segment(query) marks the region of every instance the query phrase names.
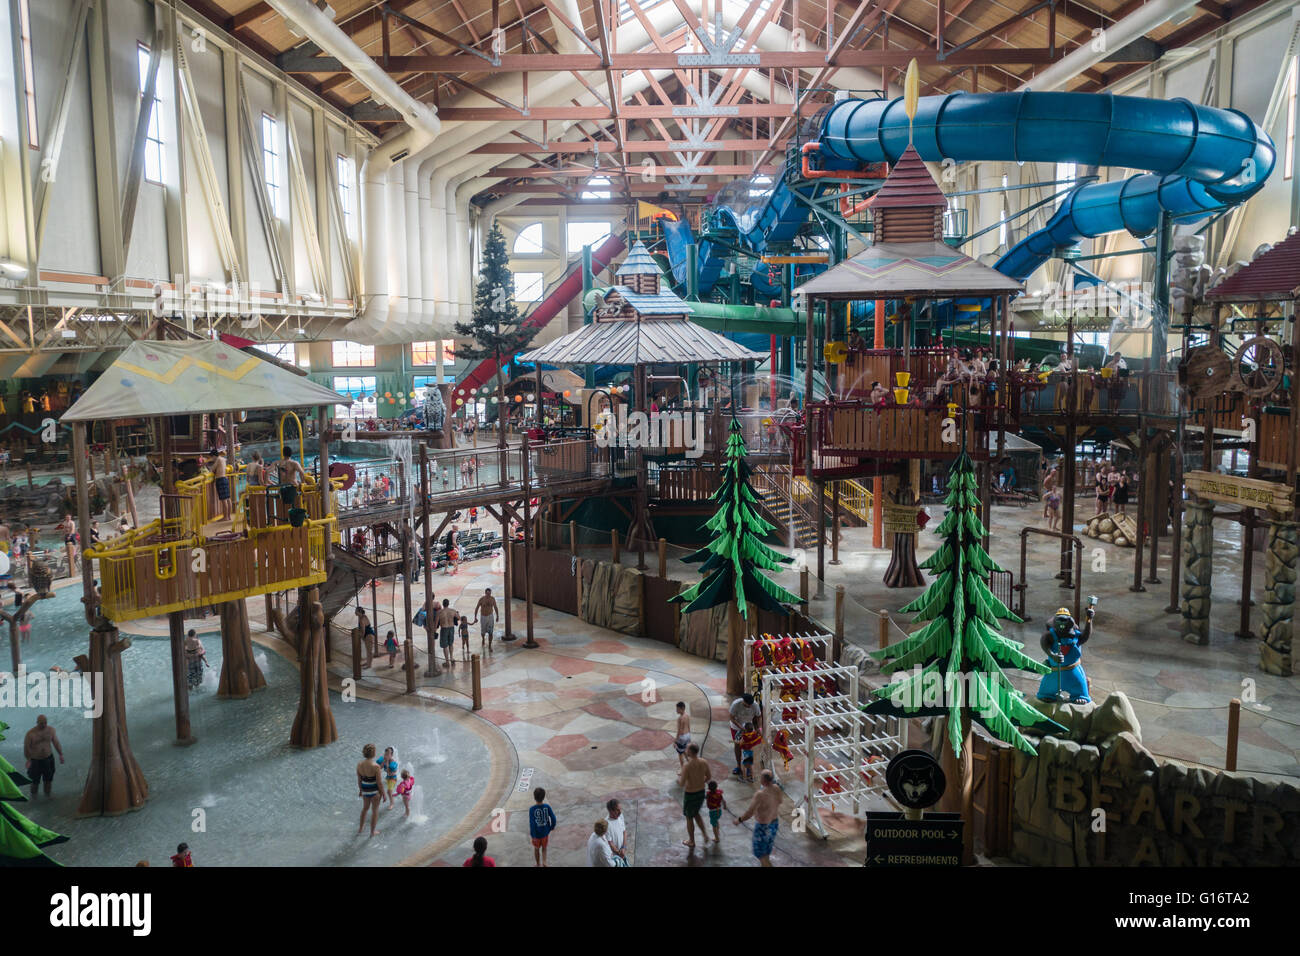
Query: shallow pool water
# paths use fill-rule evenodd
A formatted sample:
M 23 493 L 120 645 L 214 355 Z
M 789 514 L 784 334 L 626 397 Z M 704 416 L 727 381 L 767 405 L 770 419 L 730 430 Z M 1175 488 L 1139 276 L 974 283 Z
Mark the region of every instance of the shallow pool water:
M 131 744 L 152 791 L 143 809 L 114 818 L 74 818 L 89 758 L 92 721 L 73 710 L 44 709 L 62 744 L 67 763 L 57 766 L 52 800 L 41 797 L 20 805 L 23 814 L 71 838 L 48 853 L 68 865 L 133 865 L 140 859 L 166 866 L 178 842 L 189 843 L 196 865 L 392 865 L 430 843 L 469 813 L 489 775 L 490 759 L 484 740 L 437 711 L 455 705 L 437 702 L 411 707 L 359 700 L 347 703 L 330 693 L 340 741 L 305 752 L 287 744 L 299 694 L 299 670 L 290 662 L 258 646 L 254 652 L 269 685 L 243 702 L 215 698 L 222 643 L 210 620 L 198 627 L 211 665 L 200 688 L 190 695 L 191 722 L 197 744 L 176 746 L 167 639 L 135 636 L 123 656 Z M 379 836 L 357 835 L 359 804 L 354 769 L 366 742 L 397 747 L 399 764 L 411 766 L 418 785 L 410 818 L 404 818 L 400 798 L 393 809 L 380 809 Z M 28 670 L 72 667 L 72 656 L 86 651 L 88 629 L 80 612 L 80 587 L 70 586 L 35 607 L 31 641 L 22 647 Z M 10 727 L 0 752 L 21 770 L 23 734 L 35 723 L 36 711 L 10 707 L 0 713 Z

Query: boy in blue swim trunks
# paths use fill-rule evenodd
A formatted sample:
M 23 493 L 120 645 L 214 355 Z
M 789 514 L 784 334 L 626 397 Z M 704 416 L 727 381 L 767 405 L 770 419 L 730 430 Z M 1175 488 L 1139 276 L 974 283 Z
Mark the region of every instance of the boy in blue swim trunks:
M 761 786 L 745 813 L 736 819 L 735 824 L 739 825 L 753 816 L 755 822 L 752 839 L 752 853 L 762 866 L 769 867 L 773 866 L 770 859 L 779 827 L 779 810 L 782 792 L 775 786 L 772 770 L 763 770 L 760 777 Z

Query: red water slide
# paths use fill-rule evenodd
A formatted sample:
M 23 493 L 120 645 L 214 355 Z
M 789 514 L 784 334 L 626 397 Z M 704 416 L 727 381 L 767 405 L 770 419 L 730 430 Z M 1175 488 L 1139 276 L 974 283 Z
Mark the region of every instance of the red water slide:
M 568 306 L 573 299 L 581 294 L 583 283 L 581 257 L 570 268 L 564 277 L 545 298 L 536 304 L 523 321 L 523 327 L 543 327 Z M 599 246 L 592 251 L 592 271 L 597 274 L 607 267 L 617 255 L 626 250 L 625 240 L 622 235 L 611 235 Z M 472 368 L 456 386 L 456 395 L 463 389 L 468 392 L 485 384 L 496 375 L 498 364 L 495 359 L 487 359 Z

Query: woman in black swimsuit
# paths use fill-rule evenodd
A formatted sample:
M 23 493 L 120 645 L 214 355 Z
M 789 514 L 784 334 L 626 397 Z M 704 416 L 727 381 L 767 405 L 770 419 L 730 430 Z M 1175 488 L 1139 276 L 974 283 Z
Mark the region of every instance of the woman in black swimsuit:
M 1111 488 L 1106 474 L 1103 468 L 1099 467 L 1095 482 L 1095 491 L 1097 504 L 1096 513 L 1100 515 L 1106 512 L 1111 492 Z
M 1112 492 L 1113 500 L 1119 514 L 1126 514 L 1125 508 L 1129 499 L 1129 475 L 1125 472 L 1121 471 L 1118 476 L 1118 480 L 1112 487 Z
M 357 764 L 356 771 L 360 797 L 364 800 L 361 812 L 358 833 L 363 832 L 367 810 L 371 815 L 370 833 L 372 837 L 376 835 L 377 814 L 382 798 L 381 782 L 383 769 L 375 762 L 376 745 L 368 742 L 363 749 L 363 759 Z

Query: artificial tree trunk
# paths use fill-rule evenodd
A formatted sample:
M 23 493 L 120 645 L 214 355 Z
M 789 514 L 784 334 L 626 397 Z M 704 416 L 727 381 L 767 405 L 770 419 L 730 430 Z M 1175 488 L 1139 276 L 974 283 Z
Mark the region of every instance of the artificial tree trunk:
M 969 712 L 962 710 L 962 746 L 960 758 L 954 753 L 948 738 L 947 717 L 936 718 L 933 725 L 932 740 L 938 749 L 937 757 L 946 780 L 946 789 L 935 809 L 944 812 L 960 813 L 964 822 L 962 865 L 974 865 L 973 770 L 973 737 Z
M 310 748 L 331 743 L 338 739 L 337 727 L 329 703 L 325 654 L 326 626 L 323 609 L 318 599 L 318 589 L 314 587 L 306 590 L 300 601 L 309 609 L 307 614 L 300 615 L 299 641 L 300 655 L 300 699 L 296 716 L 291 731 L 290 742 L 294 747 Z
M 120 638 L 117 629 L 101 618 L 90 634 L 89 673 L 101 675 L 100 700 L 95 702 L 100 713 L 93 721 L 91 761 L 77 816 L 112 816 L 139 809 L 149 796 L 149 786 L 132 752 L 128 737 L 121 653 L 132 645 L 129 638 Z
M 253 657 L 251 636 L 245 600 L 222 602 L 220 606 L 221 633 L 223 646 L 222 663 L 217 698 L 245 699 L 254 691 L 265 686 L 266 681 Z
M 883 580 L 886 586 L 892 588 L 924 587 L 925 580 L 916 560 L 916 532 L 907 533 L 893 533 L 891 559 Z M 916 500 L 909 482 L 904 481 L 892 496 L 896 505 L 914 505 Z
M 728 607 L 727 685 L 727 693 L 732 696 L 738 696 L 748 691 L 744 684 L 743 671 L 744 642 L 747 635 L 747 621 L 740 613 L 734 598 Z

